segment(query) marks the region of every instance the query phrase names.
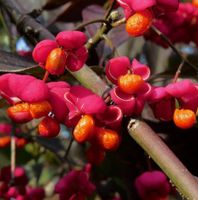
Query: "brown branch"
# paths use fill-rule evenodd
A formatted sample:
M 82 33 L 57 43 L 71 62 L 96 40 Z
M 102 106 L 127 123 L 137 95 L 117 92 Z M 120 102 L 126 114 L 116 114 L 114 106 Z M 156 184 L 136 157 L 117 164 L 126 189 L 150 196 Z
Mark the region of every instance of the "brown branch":
M 198 183 L 194 176 L 192 176 L 190 172 L 187 169 L 179 160 L 174 154 L 162 140 L 147 124 L 138 120 L 131 120 L 128 126 L 128 130 L 130 135 L 146 152 L 159 166 L 166 174 L 170 179 L 172 183 L 176 186 L 181 195 L 185 197 L 190 200 L 197 200 L 198 198 Z
M 15 4 L 14 0 L 0 0 L 0 3 L 3 8 L 8 12 L 11 18 L 16 25 L 19 31 L 28 37 L 30 41 L 34 44 L 39 41 L 47 38 L 50 39 L 54 39 L 54 38 L 53 34 L 52 34 L 40 24 L 39 23 L 35 21 L 35 19 L 28 15 L 24 14 L 22 14 L 23 12 L 16 7 Z

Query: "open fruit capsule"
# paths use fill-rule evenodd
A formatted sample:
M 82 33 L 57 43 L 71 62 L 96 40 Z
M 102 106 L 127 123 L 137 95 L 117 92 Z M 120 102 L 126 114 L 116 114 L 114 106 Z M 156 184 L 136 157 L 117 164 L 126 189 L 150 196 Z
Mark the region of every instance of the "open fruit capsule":
M 127 75 L 120 76 L 118 80 L 118 85 L 121 91 L 123 91 L 125 93 L 129 94 L 133 94 L 137 92 L 142 86 L 144 82 L 144 81 L 140 75 L 132 74 L 125 74 Z
M 138 36 L 143 35 L 150 27 L 152 23 L 153 15 L 151 11 L 147 9 L 145 10 L 139 11 L 135 13 L 135 14 L 128 18 L 128 19 L 126 23 L 126 30 L 128 34 L 135 37 Z
M 190 110 L 186 109 L 175 109 L 175 111 L 173 117 L 174 122 L 176 126 L 183 129 L 187 129 L 192 127 L 196 122 L 196 116 L 194 112 Z
M 117 132 L 114 131 L 109 129 L 101 128 L 97 128 L 97 136 L 98 142 L 101 148 L 108 151 L 112 151 L 117 149 L 120 143 L 120 137 Z

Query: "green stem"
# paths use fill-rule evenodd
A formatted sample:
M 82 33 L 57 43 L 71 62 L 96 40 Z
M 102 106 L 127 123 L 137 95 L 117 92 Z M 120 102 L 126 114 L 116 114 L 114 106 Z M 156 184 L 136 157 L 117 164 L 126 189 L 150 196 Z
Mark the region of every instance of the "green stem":
M 111 25 L 107 24 L 103 24 L 102 26 L 96 33 L 93 37 L 89 39 L 87 44 L 86 45 L 87 49 L 89 50 L 98 44 L 102 39 L 102 35 L 108 33 L 111 29 L 112 28 Z
M 192 176 L 190 172 L 187 169 L 179 160 L 174 154 L 162 140 L 147 124 L 138 120 L 134 120 L 132 119 L 129 124 L 128 126 L 128 130 L 130 135 L 146 152 L 159 166 L 166 174 L 170 179 L 171 181 L 176 187 L 181 195 L 182 196 L 190 200 L 197 200 L 198 198 L 198 183 L 194 176 Z
M 126 18 L 123 18 L 119 20 L 113 23 L 112 22 L 112 27 L 116 27 L 126 23 Z
M 103 95 L 103 94 L 109 87 L 95 72 L 85 65 L 79 71 L 75 72 L 71 72 L 71 73 L 82 85 L 91 90 L 95 93 L 101 96 Z
M 109 5 L 109 6 L 105 15 L 104 19 L 107 20 L 111 13 L 111 12 L 113 9 L 116 3 L 117 2 L 113 0 Z

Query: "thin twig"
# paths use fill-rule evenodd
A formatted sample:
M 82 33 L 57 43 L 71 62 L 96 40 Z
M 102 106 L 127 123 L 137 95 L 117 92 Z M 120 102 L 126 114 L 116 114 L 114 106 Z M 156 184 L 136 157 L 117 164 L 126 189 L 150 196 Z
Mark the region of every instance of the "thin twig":
M 115 20 L 110 17 L 111 11 L 112 11 L 114 6 L 116 2 L 117 1 L 112 1 L 105 15 L 104 20 L 105 20 L 109 23 L 103 23 L 100 28 L 93 37 L 89 39 L 87 44 L 86 45 L 87 49 L 89 50 L 95 46 L 103 39 L 102 35 L 105 34 L 106 34 L 112 29 L 112 25 L 110 24 Z
M 77 30 L 81 30 L 87 26 L 91 24 L 98 23 L 107 23 L 105 24 L 109 23 L 107 20 L 103 19 L 95 19 L 97 20 L 92 20 L 81 24 L 74 29 Z
M 170 48 L 177 54 L 175 55 L 179 55 L 177 56 L 181 58 L 180 59 L 184 61 L 187 65 L 191 67 L 198 72 L 198 67 L 194 65 L 186 58 L 180 53 L 170 40 L 166 35 L 165 35 L 158 29 L 154 26 L 151 26 L 151 30 L 155 32 L 163 41 L 167 43 Z
M 183 59 L 179 66 L 175 74 L 173 81 L 173 83 L 176 83 L 178 79 L 180 74 L 181 74 L 182 69 L 185 63 L 185 62 Z
M 105 15 L 104 19 L 107 20 L 116 3 L 116 2 L 117 1 L 113 0 L 110 4 L 108 9 Z
M 64 160 L 67 160 L 69 153 L 71 149 L 72 145 L 74 141 L 74 140 L 75 139 L 71 138 L 68 145 L 64 158 L 66 159 Z
M 111 24 L 113 26 L 111 27 L 116 27 L 126 23 L 126 18 L 123 18 Z

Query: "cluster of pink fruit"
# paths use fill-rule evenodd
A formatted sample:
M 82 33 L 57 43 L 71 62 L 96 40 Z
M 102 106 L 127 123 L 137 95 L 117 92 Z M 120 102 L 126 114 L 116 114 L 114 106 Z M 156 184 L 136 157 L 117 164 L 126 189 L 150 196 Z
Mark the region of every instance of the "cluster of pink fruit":
M 185 80 L 169 84 L 164 87 L 158 87 L 152 86 L 147 82 L 150 75 L 150 68 L 135 59 L 131 63 L 128 57 L 123 56 L 111 59 L 107 62 L 105 71 L 108 79 L 112 84 L 112 88 L 109 93 L 112 105 L 107 105 L 103 99 L 95 94 L 91 91 L 81 86 L 72 86 L 68 83 L 62 81 L 45 83 L 46 80 L 39 80 L 32 76 L 27 75 L 7 74 L 0 76 L 0 95 L 9 102 L 10 106 L 7 111 L 8 116 L 16 123 L 24 123 L 29 122 L 34 119 L 40 119 L 38 130 L 39 135 L 46 137 L 56 137 L 59 133 L 61 123 L 73 129 L 73 136 L 76 141 L 80 143 L 88 142 L 89 146 L 86 153 L 89 162 L 95 164 L 99 164 L 104 160 L 106 151 L 116 150 L 121 142 L 120 130 L 123 116 L 133 117 L 140 116 L 146 103 L 151 107 L 156 118 L 163 120 L 168 121 L 173 119 L 176 125 L 182 129 L 191 128 L 196 122 L 196 114 L 198 107 L 198 85 L 189 80 Z M 183 28 L 188 22 L 191 30 L 195 31 L 198 18 L 197 8 L 193 7 L 190 3 L 184 4 L 180 4 L 178 11 L 174 13 L 177 9 L 179 4 L 178 0 L 148 0 L 140 4 L 139 0 L 118 0 L 118 2 L 124 9 L 127 21 L 126 25 L 126 29 L 128 33 L 134 36 L 143 35 L 149 28 L 154 20 L 154 25 L 164 32 L 174 43 L 179 42 L 185 38 L 186 42 L 193 40 L 197 44 L 197 36 L 190 37 Z M 49 74 L 60 76 L 65 70 L 76 71 L 81 69 L 85 63 L 88 55 L 85 45 L 87 38 L 84 33 L 77 31 L 63 31 L 58 34 L 55 40 L 44 40 L 37 44 L 33 52 L 33 58 Z M 43 188 L 31 188 L 27 186 L 28 179 L 23 168 L 16 168 L 14 173 L 13 186 L 9 187 L 11 176 L 10 167 L 1 169 L 0 178 L 0 197 L 7 199 L 14 198 L 17 200 L 35 199 L 42 200 L 45 196 Z M 61 200 L 65 199 L 74 200 L 84 199 L 92 194 L 96 187 L 90 182 L 89 177 L 90 170 L 88 166 L 85 170 L 81 171 L 73 170 L 63 177 L 56 185 L 55 192 L 59 194 Z M 141 198 L 147 200 L 161 199 L 166 198 L 170 191 L 170 186 L 165 176 L 162 172 L 154 171 L 145 173 L 136 179 L 135 185 Z M 4 127 L 0 132 L 7 135 L 0 138 L 0 146 L 7 146 L 10 142 L 10 125 L 9 128 Z M 160 13 L 166 14 L 159 19 L 154 19 Z M 22 140 L 16 139 L 16 143 L 22 146 Z M 148 32 L 145 37 L 152 39 L 152 36 Z M 158 41 L 157 37 L 153 40 Z
M 43 200 L 45 197 L 45 192 L 41 187 L 33 188 L 29 186 L 28 185 L 28 178 L 24 169 L 25 168 L 20 167 L 16 167 L 16 168 L 14 171 L 14 176 L 12 180 L 10 165 L 1 169 L 0 174 L 0 198 L 4 199 L 5 200 L 15 199 L 18 200 Z
M 190 80 L 185 80 L 174 83 L 168 84 L 167 86 L 163 87 L 154 87 L 151 92 L 151 94 L 148 101 L 153 111 L 156 118 L 163 120 L 168 121 L 173 119 L 176 125 L 181 128 L 186 129 L 191 128 L 196 122 L 196 114 L 198 107 L 198 84 L 194 83 Z
M 110 94 L 113 101 L 118 107 L 120 107 L 124 115 L 129 116 L 140 115 L 143 109 L 146 102 L 150 105 L 156 118 L 162 120 L 167 121 L 174 120 L 175 124 L 179 127 L 184 129 L 191 128 L 196 122 L 196 112 L 198 108 L 198 85 L 190 80 L 185 80 L 175 83 L 171 83 L 164 87 L 158 87 L 152 86 L 148 83 L 144 82 L 149 78 L 150 72 L 149 67 L 140 63 L 134 59 L 131 66 L 130 61 L 127 57 L 120 57 L 111 59 L 107 64 L 106 69 L 106 74 L 109 80 L 117 86 L 111 90 Z
M 10 118 L 17 123 L 24 123 L 36 119 L 42 118 L 38 126 L 39 135 L 46 137 L 53 137 L 57 136 L 60 130 L 60 123 L 64 124 L 68 127 L 75 127 L 74 136 L 78 142 L 82 143 L 89 140 L 93 144 L 101 147 L 98 153 L 101 157 L 101 159 L 104 158 L 104 150 L 113 150 L 117 148 L 120 140 L 118 133 L 115 131 L 107 129 L 114 127 L 115 130 L 120 125 L 122 118 L 122 113 L 120 109 L 112 106 L 108 108 L 102 98 L 96 95 L 89 90 L 81 86 L 71 86 L 65 82 L 54 82 L 46 83 L 31 76 L 25 75 L 7 74 L 0 77 L 0 88 L 2 96 L 12 104 L 7 111 Z M 98 133 L 96 138 L 93 133 L 96 131 Z M 88 156 L 90 160 L 92 156 L 88 152 Z M 107 114 L 110 118 L 102 117 Z M 98 148 L 90 148 L 94 150 Z M 84 128 L 80 126 L 83 124 Z M 87 134 L 83 136 L 82 134 Z
M 43 200 L 45 197 L 45 193 L 44 189 L 40 187 L 34 188 L 28 186 L 28 179 L 24 168 L 20 167 L 15 168 L 13 181 L 11 175 L 11 171 L 10 167 L 3 167 L 0 172 L 0 198 L 7 200 L 9 200 L 13 198 L 17 200 Z M 93 194 L 95 190 L 95 186 L 90 180 L 90 175 L 91 165 L 87 164 L 84 170 L 73 170 L 68 173 L 59 180 L 55 187 L 55 193 L 59 194 L 60 200 L 84 200 L 89 197 Z M 171 188 L 166 177 L 162 172 L 158 171 L 154 171 L 150 172 L 145 172 L 136 178 L 135 182 L 135 186 L 140 197 L 144 200 L 156 200 L 161 199 L 165 200 L 168 196 L 171 190 Z
M 55 187 L 55 191 L 58 195 L 59 193 L 60 200 L 84 200 L 92 195 L 96 188 L 94 184 L 88 179 L 90 179 L 90 175 L 91 165 L 89 164 L 87 164 L 84 170 L 73 170 L 68 173 L 62 178 L 59 180 Z
M 157 28 L 170 39 L 172 43 L 186 43 L 193 42 L 198 45 L 197 33 L 198 29 L 197 30 L 198 22 L 198 5 L 197 0 L 193 0 L 192 3 L 188 2 L 180 4 L 178 0 L 167 1 L 161 0 L 156 1 L 152 0 L 145 1 L 140 4 L 139 1 L 133 0 L 130 1 L 126 0 L 116 0 L 124 10 L 126 18 L 126 31 L 132 36 L 140 36 L 144 35 L 145 38 L 163 46 L 164 48 L 169 46 L 158 36 L 154 33 L 152 29 L 149 29 L 152 24 Z
M 117 1 L 124 10 L 125 15 L 126 19 L 126 31 L 132 36 L 138 36 L 142 35 L 149 29 L 152 24 L 153 20 L 158 18 L 162 15 L 169 13 L 175 12 L 178 8 L 179 2 L 178 0 L 166 0 L 168 1 L 160 0 L 149 0 L 141 2 L 141 3 L 137 0 L 117 0 Z
M 177 12 L 169 13 L 167 13 L 159 18 L 153 21 L 153 25 L 156 27 L 170 39 L 172 43 L 187 43 L 194 42 L 197 46 L 198 44 L 198 39 L 197 35 L 198 29 L 198 6 L 196 2 L 190 3 L 191 2 L 188 2 L 184 3 L 180 3 Z M 149 31 L 145 34 L 145 38 L 153 41 L 163 46 L 164 47 L 168 47 L 166 43 L 165 43 L 151 31 Z
M 198 107 L 198 90 L 197 85 L 189 80 L 185 80 L 177 83 L 170 84 L 165 87 L 152 87 L 147 81 L 150 75 L 150 71 L 149 67 L 134 59 L 131 64 L 129 58 L 123 56 L 109 60 L 106 66 L 106 76 L 114 85 L 110 93 L 111 99 L 114 105 L 107 106 L 103 99 L 84 87 L 80 86 L 73 86 L 63 81 L 45 83 L 45 81 L 40 80 L 28 75 L 6 74 L 0 77 L 0 93 L 11 105 L 7 111 L 8 115 L 14 122 L 21 123 L 29 122 L 34 119 L 42 119 L 38 125 L 39 135 L 46 137 L 53 137 L 57 136 L 60 130 L 60 123 L 64 124 L 68 127 L 74 128 L 73 135 L 76 140 L 81 143 L 89 142 L 91 145 L 87 152 L 88 160 L 93 163 L 99 163 L 104 159 L 105 151 L 116 150 L 120 142 L 120 136 L 119 131 L 123 117 L 123 115 L 128 116 L 138 116 L 142 113 L 145 103 L 149 104 L 153 110 L 156 117 L 162 120 L 170 120 L 174 119 L 176 125 L 181 128 L 190 128 L 196 123 L 196 111 Z M 65 31 L 58 34 L 56 41 L 42 41 L 35 47 L 33 55 L 35 60 L 51 74 L 60 75 L 60 69 L 67 67 L 71 70 L 82 67 L 86 59 L 85 53 L 82 61 L 76 49 L 81 49 L 86 52 L 84 45 L 86 37 L 83 33 L 76 31 L 72 32 L 75 37 L 75 41 L 71 36 L 71 31 Z M 63 65 L 62 58 L 67 54 L 67 60 Z M 180 110 L 176 109 L 176 102 L 179 102 L 179 108 Z M 76 62 L 70 58 L 71 55 L 76 58 Z M 57 43 L 63 45 L 57 48 Z M 77 67 L 70 68 L 75 63 Z M 72 60 L 72 64 L 65 65 Z M 61 54 L 55 52 L 63 51 Z M 162 108 L 166 108 L 165 112 Z
M 37 44 L 33 52 L 33 57 L 34 59 L 37 63 L 51 74 L 56 75 L 60 75 L 64 73 L 65 69 L 71 70 L 72 71 L 76 71 L 80 69 L 84 64 L 86 60 L 88 55 L 87 50 L 84 46 L 85 42 L 86 44 L 87 39 L 86 35 L 82 32 L 76 31 L 64 31 L 60 33 L 56 36 L 56 40 L 44 40 Z
M 143 200 L 167 200 L 169 199 L 168 195 L 172 192 L 171 189 L 170 183 L 168 182 L 167 178 L 164 173 L 160 171 L 155 170 L 153 171 L 148 171 L 143 173 L 135 179 L 135 186 L 137 190 L 139 197 Z M 174 193 L 174 188 L 173 191 Z
M 91 196 L 94 192 L 96 188 L 95 186 L 90 180 L 91 165 L 87 164 L 83 170 L 73 170 L 68 173 L 62 178 L 59 180 L 55 187 L 55 193 L 59 193 L 60 200 L 83 200 Z M 167 179 L 167 178 L 163 172 L 155 170 L 156 171 L 147 171 L 138 176 L 135 180 L 134 185 L 140 198 L 143 200 L 164 200 L 168 199 L 168 196 L 171 192 L 171 188 L 170 184 Z M 119 197 L 116 197 L 111 200 L 123 200 Z

